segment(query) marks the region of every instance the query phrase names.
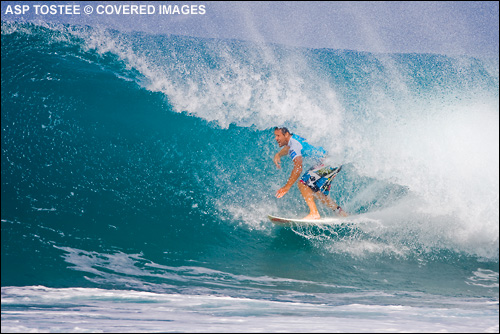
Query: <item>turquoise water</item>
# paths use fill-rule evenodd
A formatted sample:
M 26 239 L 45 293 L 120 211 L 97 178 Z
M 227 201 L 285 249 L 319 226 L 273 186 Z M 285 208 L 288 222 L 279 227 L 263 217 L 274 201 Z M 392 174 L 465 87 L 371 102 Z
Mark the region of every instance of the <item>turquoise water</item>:
M 486 331 L 498 331 L 498 151 L 498 60 L 429 54 L 376 54 L 337 50 L 296 48 L 238 41 L 128 33 L 89 27 L 2 22 L 2 186 L 1 209 L 2 331 L 254 331 Z M 280 124 L 328 149 L 332 160 L 345 166 L 334 182 L 331 196 L 352 215 L 350 227 L 277 228 L 266 219 L 267 214 L 302 216 L 308 212 L 296 188 L 279 201 L 273 195 L 287 181 L 292 165 L 284 157 L 282 170 L 276 170 L 271 159 L 278 149 L 271 129 Z

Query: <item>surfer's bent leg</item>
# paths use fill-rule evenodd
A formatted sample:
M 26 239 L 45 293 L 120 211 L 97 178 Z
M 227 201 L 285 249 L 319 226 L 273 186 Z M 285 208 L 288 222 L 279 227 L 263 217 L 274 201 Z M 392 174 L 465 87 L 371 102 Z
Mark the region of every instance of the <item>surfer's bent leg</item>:
M 310 219 L 319 219 L 320 216 L 314 201 L 314 197 L 318 198 L 320 201 L 339 215 L 344 217 L 348 215 L 337 203 L 328 196 L 331 187 L 331 183 L 341 168 L 333 168 L 320 164 L 310 169 L 304 174 L 299 182 L 299 188 L 310 209 L 310 214 L 305 218 Z M 309 199 L 308 195 L 312 195 L 313 198 Z M 332 174 L 336 169 L 337 173 Z
M 299 189 L 307 204 L 309 208 L 310 212 L 304 219 L 318 219 L 321 218 L 314 200 L 314 193 L 312 189 L 303 182 L 299 180 L 298 185 Z
M 332 199 L 326 195 L 321 192 L 317 191 L 319 192 L 314 193 L 314 197 L 315 196 L 324 204 L 335 212 L 341 216 L 345 217 L 349 215 Z

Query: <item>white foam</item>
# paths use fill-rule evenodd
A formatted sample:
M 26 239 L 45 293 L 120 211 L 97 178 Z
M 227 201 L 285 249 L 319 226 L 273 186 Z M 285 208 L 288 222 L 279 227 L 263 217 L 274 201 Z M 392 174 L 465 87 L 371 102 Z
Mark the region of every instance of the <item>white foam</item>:
M 399 305 L 370 305 L 357 303 L 332 305 L 248 299 L 223 296 L 164 294 L 124 290 L 109 290 L 86 288 L 73 288 L 57 289 L 40 286 L 32 287 L 2 287 L 2 332 L 283 332 L 468 332 L 498 332 L 498 307 L 481 301 L 461 301 L 462 308 L 418 307 Z

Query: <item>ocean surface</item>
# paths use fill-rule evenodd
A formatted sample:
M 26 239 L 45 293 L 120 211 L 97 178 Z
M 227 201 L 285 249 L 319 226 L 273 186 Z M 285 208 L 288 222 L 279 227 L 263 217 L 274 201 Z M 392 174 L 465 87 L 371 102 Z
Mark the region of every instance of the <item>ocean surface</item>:
M 343 50 L 297 48 L 282 45 L 117 31 L 97 27 L 56 24 L 1 22 L 1 331 L 11 332 L 499 332 L 499 60 L 432 54 L 380 54 Z M 273 194 L 286 183 L 293 165 L 285 156 L 279 171 L 271 160 L 279 148 L 274 140 L 273 126 L 284 126 L 329 151 L 331 162 L 344 167 L 333 183 L 331 195 L 351 215 L 342 226 L 280 228 L 267 221 L 267 214 L 294 217 L 307 215 L 307 209 L 296 186 L 280 201 Z M 320 206 L 322 216 L 334 215 Z

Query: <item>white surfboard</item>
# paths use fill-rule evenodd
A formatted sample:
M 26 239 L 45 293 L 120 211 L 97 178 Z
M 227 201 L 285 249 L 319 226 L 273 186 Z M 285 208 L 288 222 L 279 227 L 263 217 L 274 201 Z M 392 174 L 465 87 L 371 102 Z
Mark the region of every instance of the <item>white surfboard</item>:
M 294 226 L 320 225 L 336 225 L 345 223 L 344 217 L 332 217 L 316 219 L 309 219 L 287 218 L 277 217 L 272 215 L 268 215 L 269 220 L 276 225 L 289 227 Z

